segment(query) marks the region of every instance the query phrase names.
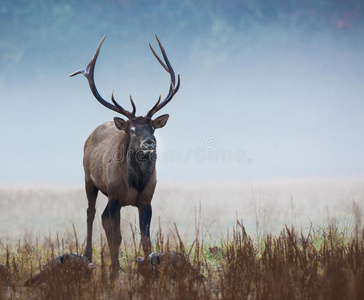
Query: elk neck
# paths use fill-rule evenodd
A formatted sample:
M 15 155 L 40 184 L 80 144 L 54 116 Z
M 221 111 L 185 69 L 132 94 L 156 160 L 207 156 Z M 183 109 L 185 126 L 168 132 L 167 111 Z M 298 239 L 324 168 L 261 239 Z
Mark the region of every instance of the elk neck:
M 156 152 L 145 153 L 140 149 L 133 147 L 130 142 L 130 138 L 126 138 L 126 148 L 124 143 L 124 156 L 126 163 L 126 174 L 127 180 L 129 187 L 136 189 L 138 192 L 142 192 L 148 184 L 150 179 L 155 171 Z

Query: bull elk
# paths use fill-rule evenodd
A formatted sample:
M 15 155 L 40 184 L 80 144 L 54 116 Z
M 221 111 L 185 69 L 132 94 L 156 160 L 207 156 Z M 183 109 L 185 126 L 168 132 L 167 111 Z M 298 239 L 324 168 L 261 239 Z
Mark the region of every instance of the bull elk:
M 87 219 L 87 241 L 85 255 L 92 263 L 92 228 L 96 210 L 95 207 L 98 190 L 108 197 L 108 203 L 102 215 L 102 225 L 105 231 L 110 252 L 112 274 L 118 273 L 119 265 L 118 254 L 122 238 L 120 230 L 120 211 L 122 207 L 130 205 L 138 208 L 141 237 L 141 241 L 145 255 L 149 254 L 151 250 L 150 235 L 150 225 L 152 214 L 151 202 L 156 186 L 156 139 L 154 135 L 155 129 L 164 127 L 169 117 L 168 113 L 152 120 L 153 115 L 170 102 L 180 87 L 180 78 L 178 74 L 177 86 L 175 74 L 164 49 L 156 34 L 156 38 L 165 62 L 163 62 L 149 43 L 151 51 L 162 66 L 170 75 L 170 85 L 168 94 L 162 102 L 160 95 L 158 100 L 145 116 L 136 117 L 136 107 L 130 95 L 130 101 L 133 109 L 130 113 L 115 101 L 113 92 L 111 98 L 112 104 L 102 98 L 97 89 L 94 80 L 94 73 L 95 65 L 102 44 L 105 39 L 106 34 L 99 44 L 93 57 L 85 70 L 80 70 L 70 75 L 83 74 L 87 79 L 93 95 L 101 104 L 110 109 L 125 116 L 128 120 L 116 117 L 113 122 L 107 122 L 97 127 L 85 141 L 83 162 L 85 174 L 85 188 L 88 200 Z

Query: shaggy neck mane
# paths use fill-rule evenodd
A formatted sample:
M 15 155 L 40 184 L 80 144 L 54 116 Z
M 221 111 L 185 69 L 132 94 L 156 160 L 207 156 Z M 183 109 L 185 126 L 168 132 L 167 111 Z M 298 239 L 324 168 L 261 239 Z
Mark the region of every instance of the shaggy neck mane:
M 154 171 L 155 165 L 155 154 L 151 155 L 152 154 L 143 154 L 141 150 L 137 150 L 130 149 L 130 144 L 128 140 L 126 150 L 124 153 L 124 158 L 126 158 L 127 180 L 130 187 L 135 188 L 138 192 L 142 192 L 148 184 L 149 180 L 152 175 Z
M 153 160 L 151 155 L 148 154 L 141 157 L 141 153 L 136 153 L 132 151 L 128 151 L 127 158 L 128 156 L 127 169 L 127 179 L 130 187 L 134 187 L 137 191 L 142 192 L 147 185 L 151 176 L 152 176 L 154 170 L 155 164 Z

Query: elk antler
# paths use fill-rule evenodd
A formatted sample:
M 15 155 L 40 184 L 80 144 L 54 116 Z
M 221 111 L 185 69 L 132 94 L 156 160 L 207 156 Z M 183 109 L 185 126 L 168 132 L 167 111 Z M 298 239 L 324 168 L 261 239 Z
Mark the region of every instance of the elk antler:
M 83 74 L 87 79 L 92 92 L 96 99 L 103 105 L 108 108 L 125 116 L 129 119 L 135 118 L 136 107 L 130 95 L 130 99 L 133 109 L 132 113 L 122 108 L 115 100 L 112 91 L 112 101 L 114 105 L 108 102 L 102 98 L 97 89 L 94 80 L 94 72 L 95 64 L 99 54 L 101 46 L 107 36 L 105 35 L 102 39 L 98 46 L 96 51 L 91 61 L 87 66 L 85 70 L 80 70 L 73 73 L 69 75 L 71 77 L 79 74 Z
M 161 102 L 160 103 L 161 97 L 161 95 L 156 103 L 148 112 L 146 116 L 146 117 L 150 119 L 154 114 L 165 106 L 173 97 L 177 92 L 179 88 L 180 84 L 180 75 L 178 75 L 177 87 L 175 84 L 175 74 L 173 69 L 169 61 L 165 51 L 161 43 L 156 35 L 157 40 L 164 59 L 165 63 L 159 58 L 150 44 L 149 45 L 154 55 L 165 70 L 170 74 L 171 80 L 169 92 L 165 99 Z

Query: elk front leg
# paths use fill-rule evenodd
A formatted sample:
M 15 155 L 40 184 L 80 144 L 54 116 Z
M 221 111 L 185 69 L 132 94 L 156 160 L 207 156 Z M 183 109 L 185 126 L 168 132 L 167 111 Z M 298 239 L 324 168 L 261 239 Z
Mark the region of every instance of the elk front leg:
M 92 228 L 96 210 L 95 207 L 98 190 L 91 181 L 86 181 L 85 186 L 88 201 L 87 218 L 87 243 L 86 245 L 85 256 L 90 260 L 88 261 L 92 262 Z
M 114 275 L 119 271 L 119 262 L 118 257 L 120 245 L 122 239 L 120 229 L 120 211 L 121 207 L 118 202 L 119 201 L 114 201 L 109 199 L 109 201 L 102 215 L 102 224 L 105 231 L 108 243 L 112 265 L 111 266 L 111 270 Z
M 140 206 L 138 207 L 139 213 L 139 222 L 141 234 L 141 241 L 143 248 L 143 249 L 145 256 L 149 255 L 151 251 L 150 232 L 150 225 L 152 214 L 152 209 L 151 205 L 143 205 L 145 206 Z

